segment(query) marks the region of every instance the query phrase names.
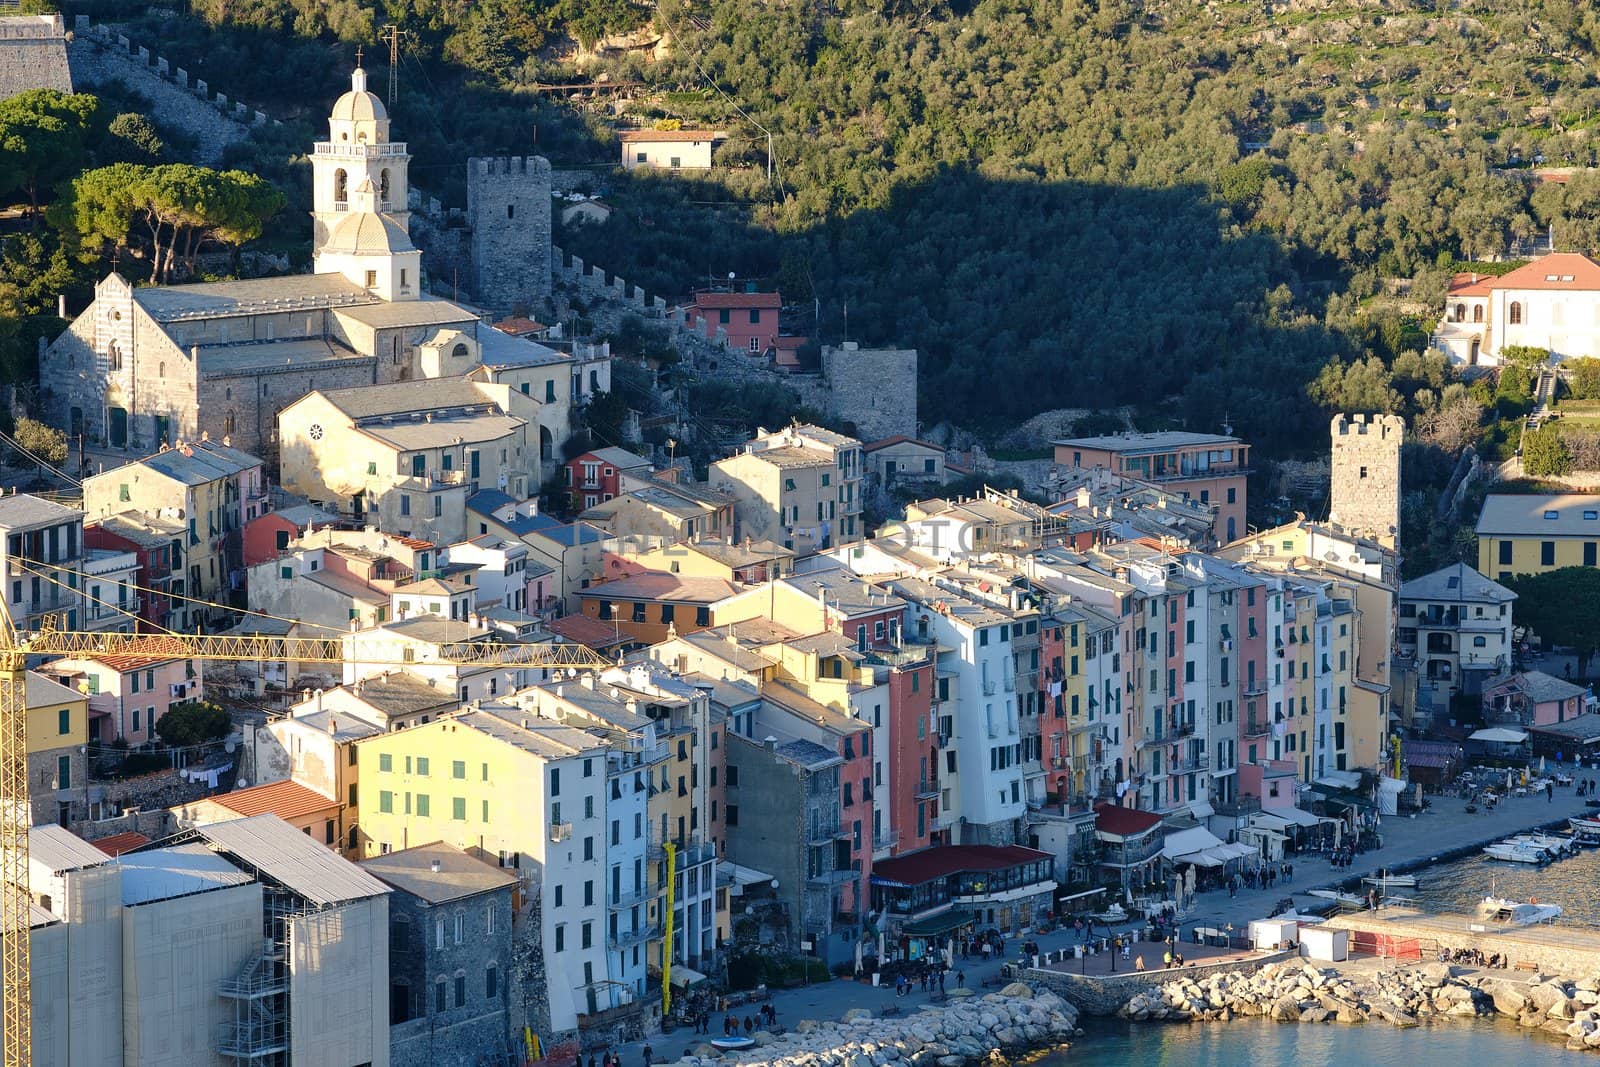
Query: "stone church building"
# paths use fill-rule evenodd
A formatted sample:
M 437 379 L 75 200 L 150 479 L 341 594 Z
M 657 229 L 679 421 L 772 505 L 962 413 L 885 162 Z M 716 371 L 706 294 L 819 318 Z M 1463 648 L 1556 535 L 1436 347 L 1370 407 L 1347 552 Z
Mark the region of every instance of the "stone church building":
M 538 420 L 545 449 L 558 448 L 568 435 L 571 398 L 584 392 L 572 378 L 581 372 L 570 355 L 493 330 L 474 309 L 424 293 L 421 254 L 408 235 L 408 146 L 390 139 L 390 122 L 381 99 L 367 90 L 365 71 L 358 68 L 330 114 L 328 139 L 313 146 L 314 274 L 180 286 L 134 287 L 114 272 L 97 284 L 94 301 L 40 357 L 41 401 L 44 419 L 98 445 L 138 455 L 206 433 L 276 464 L 276 417 L 281 409 L 308 393 L 466 372 L 514 348 L 553 380 L 536 395 L 550 399 Z M 524 216 L 549 215 L 548 192 L 542 204 L 529 204 Z M 449 358 L 438 357 L 448 341 Z

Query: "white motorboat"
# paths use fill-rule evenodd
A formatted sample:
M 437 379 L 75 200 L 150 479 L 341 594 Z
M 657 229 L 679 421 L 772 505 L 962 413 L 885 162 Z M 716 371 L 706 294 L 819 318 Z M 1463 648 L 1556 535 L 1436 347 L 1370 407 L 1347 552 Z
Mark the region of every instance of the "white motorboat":
M 1515 835 L 1505 840 L 1510 843 L 1527 845 L 1531 847 L 1542 848 L 1558 858 L 1574 854 L 1578 851 L 1576 843 L 1571 837 L 1529 832 Z
M 1485 847 L 1483 851 L 1489 858 L 1502 861 L 1537 865 L 1547 863 L 1550 856 L 1545 850 L 1507 842 L 1499 842 Z
M 727 1037 L 725 1038 L 715 1038 L 710 1041 L 711 1046 L 721 1051 L 737 1051 L 746 1050 L 756 1047 L 756 1043 L 752 1038 L 744 1037 Z
M 1362 879 L 1363 884 L 1385 890 L 1402 888 L 1409 889 L 1415 889 L 1418 885 L 1418 881 L 1415 875 L 1403 874 L 1385 875 L 1379 876 L 1369 876 Z
M 1129 920 L 1129 914 L 1122 906 L 1116 903 L 1112 903 L 1103 911 L 1092 915 L 1093 920 L 1108 925 L 1114 925 L 1124 923 Z
M 1334 901 L 1342 905 L 1354 907 L 1363 907 L 1368 903 L 1364 898 L 1355 894 L 1332 890 L 1320 889 L 1307 890 L 1305 895 Z
M 1581 816 L 1574 816 L 1569 818 L 1569 826 L 1576 833 L 1581 835 L 1600 836 L 1600 818 Z
M 1558 905 L 1540 904 L 1535 898 L 1527 902 L 1518 902 L 1487 895 L 1478 907 L 1479 918 L 1485 921 L 1510 926 L 1524 926 L 1554 922 L 1563 912 Z

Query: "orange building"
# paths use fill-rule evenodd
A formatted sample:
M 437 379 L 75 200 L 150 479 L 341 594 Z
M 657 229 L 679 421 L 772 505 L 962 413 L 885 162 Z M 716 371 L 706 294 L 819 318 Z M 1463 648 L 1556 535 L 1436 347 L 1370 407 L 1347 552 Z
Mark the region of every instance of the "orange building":
M 642 572 L 632 576 L 587 588 L 579 594 L 582 614 L 610 625 L 642 645 L 653 645 L 666 640 L 673 634 L 686 634 L 713 626 L 713 606 L 735 595 L 741 587 L 721 578 L 692 576 L 667 572 Z

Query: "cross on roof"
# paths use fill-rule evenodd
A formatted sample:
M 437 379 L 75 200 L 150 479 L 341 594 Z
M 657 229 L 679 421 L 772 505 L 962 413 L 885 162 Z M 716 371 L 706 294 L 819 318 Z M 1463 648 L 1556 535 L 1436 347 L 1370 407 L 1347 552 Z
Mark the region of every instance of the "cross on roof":
M 356 52 L 356 61 L 358 69 L 361 66 L 364 46 L 358 44 Z

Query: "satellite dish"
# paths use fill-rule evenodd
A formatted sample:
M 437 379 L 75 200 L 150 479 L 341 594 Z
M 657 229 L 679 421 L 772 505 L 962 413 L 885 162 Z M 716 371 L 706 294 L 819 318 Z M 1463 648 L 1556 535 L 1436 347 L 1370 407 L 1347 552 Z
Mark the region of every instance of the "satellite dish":
M 246 778 L 240 777 L 235 781 L 235 789 L 243 789 L 249 787 L 250 784 Z
M 224 751 L 228 754 L 233 754 L 236 748 L 237 743 L 234 740 L 230 739 L 225 742 Z

